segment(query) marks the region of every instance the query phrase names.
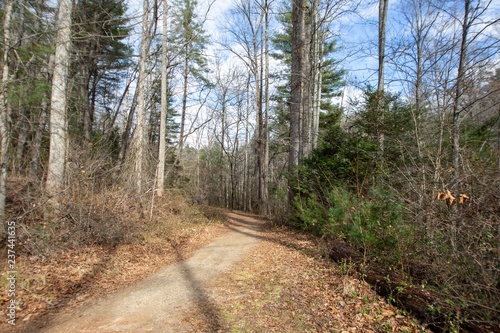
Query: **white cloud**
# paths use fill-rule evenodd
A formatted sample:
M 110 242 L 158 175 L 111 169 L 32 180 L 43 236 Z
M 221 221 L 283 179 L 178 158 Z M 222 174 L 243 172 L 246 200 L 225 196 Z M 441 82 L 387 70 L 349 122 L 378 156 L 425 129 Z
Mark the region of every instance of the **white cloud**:
M 200 16 L 204 17 L 206 13 L 207 15 L 207 19 L 204 25 L 204 27 L 208 34 L 212 38 L 218 38 L 219 34 L 220 34 L 219 23 L 224 17 L 227 11 L 233 7 L 234 7 L 233 0 L 203 0 L 199 2 L 200 8 Z M 207 13 L 208 9 L 208 15 Z

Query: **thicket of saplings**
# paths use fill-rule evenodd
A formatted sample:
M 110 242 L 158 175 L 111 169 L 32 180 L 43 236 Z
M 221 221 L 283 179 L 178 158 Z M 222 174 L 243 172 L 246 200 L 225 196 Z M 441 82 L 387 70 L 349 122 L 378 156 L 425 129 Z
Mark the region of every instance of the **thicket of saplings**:
M 295 185 L 297 194 L 295 202 L 296 220 L 298 226 L 330 240 L 348 242 L 364 256 L 362 265 L 382 266 L 385 272 L 399 272 L 401 280 L 391 293 L 388 299 L 398 302 L 397 294 L 408 287 L 433 295 L 430 302 L 421 304 L 427 321 L 437 330 L 454 331 L 461 329 L 472 331 L 498 327 L 500 296 L 499 252 L 500 210 L 498 191 L 497 157 L 493 140 L 497 137 L 491 124 L 496 124 L 496 118 L 481 124 L 468 123 L 463 128 L 461 140 L 462 162 L 460 193 L 450 192 L 457 200 L 436 200 L 436 193 L 446 193 L 446 184 L 452 183 L 451 156 L 451 143 L 449 137 L 443 137 L 442 170 L 436 170 L 437 141 L 439 130 L 438 116 L 428 115 L 425 124 L 425 137 L 416 138 L 414 124 L 416 111 L 393 96 L 386 96 L 384 116 L 380 117 L 374 93 L 368 93 L 363 109 L 345 129 L 339 128 L 339 114 L 330 114 L 322 119 L 325 134 L 320 146 L 301 167 L 299 181 Z M 427 150 L 419 157 L 416 140 L 422 140 L 419 144 Z M 471 200 L 458 202 L 460 194 L 465 195 Z M 383 150 L 380 149 L 380 134 L 383 130 Z

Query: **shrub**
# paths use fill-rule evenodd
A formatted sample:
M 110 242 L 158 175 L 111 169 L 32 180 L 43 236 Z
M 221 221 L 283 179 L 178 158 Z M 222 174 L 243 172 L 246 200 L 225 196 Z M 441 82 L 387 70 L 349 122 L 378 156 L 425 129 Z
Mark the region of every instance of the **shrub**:
M 316 194 L 303 197 L 297 197 L 295 202 L 296 212 L 298 220 L 297 224 L 303 229 L 312 231 L 318 235 L 342 239 L 347 241 L 366 252 L 370 252 L 373 256 L 386 258 L 390 256 L 399 261 L 403 252 L 397 249 L 403 249 L 407 244 L 411 244 L 410 240 L 413 236 L 413 228 L 404 222 L 404 217 L 403 205 L 399 202 L 389 193 L 378 188 L 372 188 L 369 197 L 362 197 L 351 192 L 340 186 L 334 186 L 327 195 L 327 205 L 324 200 L 318 200 Z

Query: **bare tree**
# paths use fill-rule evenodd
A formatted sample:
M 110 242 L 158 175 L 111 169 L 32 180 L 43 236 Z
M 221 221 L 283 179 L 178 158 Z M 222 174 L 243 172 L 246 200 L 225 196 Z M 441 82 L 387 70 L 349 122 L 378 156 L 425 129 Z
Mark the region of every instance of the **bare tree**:
M 467 46 L 471 24 L 474 18 L 470 16 L 473 15 L 473 8 L 471 8 L 471 0 L 464 0 L 463 6 L 464 4 L 463 20 L 461 24 L 462 31 L 461 36 L 459 54 L 459 61 L 457 71 L 457 77 L 455 87 L 455 95 L 453 101 L 453 157 L 454 179 L 454 185 L 457 185 L 460 180 L 459 162 L 460 146 L 460 114 L 462 110 L 460 110 L 460 103 L 463 92 L 464 86 L 466 66 Z
M 387 17 L 388 13 L 388 4 L 389 0 L 379 0 L 379 25 L 378 46 L 378 83 L 377 88 L 380 92 L 384 92 L 384 79 L 385 57 L 386 30 Z
M 304 114 L 302 118 L 307 117 L 308 121 L 303 121 L 304 124 L 301 132 L 304 133 L 302 143 L 304 146 L 302 149 L 302 157 L 309 157 L 313 149 L 317 148 L 319 132 L 319 122 L 324 90 L 323 92 L 323 74 L 333 68 L 325 69 L 325 63 L 330 59 L 325 59 L 328 53 L 332 52 L 332 48 L 335 44 L 331 42 L 335 35 L 332 25 L 343 16 L 355 13 L 359 5 L 360 1 L 354 0 L 344 0 L 328 1 L 312 0 L 306 14 L 307 29 L 306 36 L 308 43 L 308 53 L 309 73 L 306 81 L 309 85 L 309 95 L 308 104 L 304 106 Z
M 268 214 L 269 210 L 268 203 L 268 162 L 269 158 L 268 137 L 269 92 L 268 85 L 268 65 L 269 59 L 267 56 L 268 52 L 267 40 L 269 36 L 268 28 L 269 22 L 269 1 L 262 2 L 254 0 L 239 0 L 233 13 L 233 17 L 226 30 L 232 38 L 231 42 L 243 48 L 243 52 L 232 46 L 230 42 L 226 43 L 225 47 L 244 63 L 252 76 L 253 82 L 256 126 L 254 136 L 254 146 L 256 159 L 256 183 L 257 187 L 256 191 L 257 197 L 258 211 L 262 214 Z
M 320 25 L 319 9 L 320 1 L 318 0 L 313 0 L 311 10 L 311 26 L 312 24 L 310 55 L 312 64 L 311 69 L 311 77 L 313 81 L 311 85 L 311 99 L 310 106 L 311 104 L 310 121 L 310 149 L 311 151 L 317 147 L 319 127 L 319 122 L 321 102 L 322 72 L 321 73 L 322 61 L 322 56 L 325 37 L 324 26 Z
M 244 180 L 243 185 L 244 189 L 243 202 L 243 210 L 247 211 L 251 209 L 252 205 L 252 190 L 250 170 L 250 135 L 251 131 L 250 114 L 251 113 L 250 88 L 251 75 L 249 72 L 246 79 L 245 88 L 246 93 L 245 118 L 245 132 L 244 155 L 244 166 L 243 170 L 244 176 Z
M 158 196 L 162 197 L 164 190 L 165 171 L 166 137 L 167 118 L 166 118 L 168 106 L 168 84 L 167 80 L 168 64 L 168 40 L 167 36 L 168 28 L 168 0 L 162 0 L 163 11 L 162 22 L 163 31 L 162 32 L 162 60 L 161 83 L 161 103 L 160 126 L 159 153 L 157 171 L 157 179 L 156 183 Z
M 55 53 L 54 58 L 54 71 L 52 81 L 52 87 L 50 113 L 50 147 L 48 171 L 45 191 L 49 198 L 49 203 L 52 208 L 60 208 L 61 201 L 61 195 L 64 188 L 64 183 L 67 143 L 67 118 L 66 120 L 68 74 L 70 62 L 71 38 L 71 24 L 73 0 L 59 0 L 56 28 L 57 28 Z
M 500 19 L 495 17 L 493 20 L 484 19 L 493 0 L 488 0 L 484 1 L 480 0 L 463 0 L 463 17 L 459 18 L 451 10 L 449 13 L 453 19 L 457 20 L 460 26 L 460 30 L 458 48 L 458 64 L 456 70 L 456 77 L 455 81 L 452 105 L 452 131 L 453 143 L 452 163 L 454 171 L 453 173 L 454 177 L 452 186 L 460 190 L 461 185 L 460 164 L 460 128 L 461 118 L 464 113 L 470 110 L 471 106 L 471 102 L 464 102 L 464 96 L 467 90 L 471 90 L 473 83 L 474 71 L 477 71 L 480 66 L 484 66 L 498 51 L 498 38 L 481 43 L 481 38 L 485 35 L 485 31 L 490 27 L 499 23 Z
M 10 26 L 12 17 L 13 5 L 13 0 L 9 0 L 5 3 L 4 12 L 3 32 L 4 34 L 3 43 L 2 72 L 2 78 L 0 84 L 0 135 L 1 139 L 0 168 L 0 220 L 2 221 L 2 225 L 0 228 L 0 240 L 4 238 L 5 234 L 5 226 L 4 222 L 6 200 L 7 186 L 8 154 L 10 143 L 10 125 L 11 121 L 10 116 L 10 108 L 8 104 L 7 91 L 9 80 L 9 56 L 11 45 L 11 41 Z
M 269 11 L 270 9 L 268 0 L 265 0 L 263 8 L 264 12 L 265 35 L 264 36 L 264 52 L 265 56 L 264 61 L 265 65 L 264 78 L 264 85 L 265 107 L 263 117 L 263 122 L 261 137 L 263 141 L 262 166 L 261 180 L 262 184 L 261 189 L 261 202 L 260 213 L 266 215 L 270 214 L 268 186 L 269 180 L 269 123 L 268 125 L 269 117 L 270 102 L 269 79 L 269 19 Z
M 142 27 L 142 38 L 140 50 L 139 67 L 137 90 L 137 106 L 138 112 L 136 128 L 134 139 L 134 148 L 133 155 L 135 190 L 139 195 L 143 190 L 143 184 L 145 177 L 143 166 L 147 147 L 146 136 L 146 116 L 147 110 L 146 93 L 147 67 L 148 55 L 153 35 L 151 32 L 151 28 L 152 24 L 150 20 L 150 5 L 149 0 L 145 0 L 143 4 Z
M 399 9 L 401 21 L 399 23 L 407 27 L 407 33 L 401 34 L 396 40 L 391 42 L 388 60 L 396 70 L 397 78 L 403 85 L 407 91 L 407 96 L 414 106 L 411 110 L 414 127 L 414 135 L 417 152 L 417 165 L 421 177 L 413 179 L 417 183 L 412 186 L 419 189 L 415 192 L 418 196 L 418 203 L 422 208 L 428 191 L 427 170 L 425 161 L 427 140 L 423 134 L 425 123 L 425 118 L 429 112 L 431 88 L 431 81 L 432 68 L 436 66 L 439 52 L 439 42 L 440 36 L 436 33 L 442 26 L 439 21 L 442 17 L 441 6 L 441 0 L 406 0 L 399 4 Z M 438 143 L 443 137 L 439 136 Z
M 386 28 L 388 11 L 388 6 L 389 0 L 379 0 L 379 9 L 378 40 L 378 81 L 377 88 L 379 96 L 378 114 L 379 114 L 381 118 L 378 123 L 382 124 L 384 120 L 384 107 L 383 103 L 384 97 L 384 87 L 385 81 L 384 79 L 385 61 Z M 384 150 L 384 129 L 379 127 L 378 134 L 379 148 L 382 153 Z
M 292 41 L 292 60 L 291 87 L 290 110 L 290 138 L 289 161 L 289 171 L 292 178 L 298 174 L 296 169 L 299 164 L 301 139 L 300 131 L 301 119 L 303 112 L 303 100 L 308 98 L 304 80 L 305 81 L 306 75 L 304 71 L 306 67 L 304 65 L 306 49 L 305 22 L 305 17 L 306 5 L 304 0 L 294 0 L 292 11 L 293 30 Z M 289 184 L 289 202 L 291 207 L 294 198 L 293 181 Z

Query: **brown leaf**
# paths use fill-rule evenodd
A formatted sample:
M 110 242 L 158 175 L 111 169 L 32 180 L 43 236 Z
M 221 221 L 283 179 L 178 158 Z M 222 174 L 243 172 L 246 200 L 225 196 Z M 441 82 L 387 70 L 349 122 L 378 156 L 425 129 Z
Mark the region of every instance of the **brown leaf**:
M 383 310 L 381 315 L 384 317 L 391 317 L 395 315 L 395 312 L 391 310 Z
M 458 204 L 461 205 L 463 204 L 470 199 L 466 194 L 461 194 L 460 193 L 459 198 Z

